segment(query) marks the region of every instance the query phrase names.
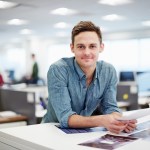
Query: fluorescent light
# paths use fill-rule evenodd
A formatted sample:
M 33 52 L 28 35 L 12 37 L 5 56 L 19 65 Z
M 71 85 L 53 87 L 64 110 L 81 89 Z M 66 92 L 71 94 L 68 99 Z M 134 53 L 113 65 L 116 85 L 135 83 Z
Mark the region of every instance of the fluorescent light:
M 60 22 L 58 23 L 57 23 L 53 26 L 56 28 L 61 28 L 62 29 L 70 27 L 70 25 L 64 22 Z
M 116 14 L 110 14 L 112 15 L 107 15 L 102 17 L 103 20 L 110 21 L 122 20 L 125 19 L 124 17 Z
M 23 29 L 20 31 L 20 35 L 21 34 L 27 35 L 32 34 L 32 30 L 28 29 Z
M 117 5 L 123 5 L 128 4 L 133 2 L 133 0 L 99 0 L 99 2 L 98 3 L 106 5 L 116 6 Z
M 10 21 L 9 19 L 7 23 L 10 25 L 21 25 L 28 24 L 28 21 L 27 20 L 17 19 L 11 19 Z
M 16 3 L 12 2 L 2 1 L 0 0 L 0 9 L 4 9 L 13 7 L 19 5 Z
M 143 21 L 142 24 L 144 26 L 150 26 L 150 20 L 146 20 L 148 21 Z
M 70 9 L 66 8 L 60 8 L 53 10 L 49 13 L 56 15 L 73 15 L 77 13 L 77 11 L 75 10 Z

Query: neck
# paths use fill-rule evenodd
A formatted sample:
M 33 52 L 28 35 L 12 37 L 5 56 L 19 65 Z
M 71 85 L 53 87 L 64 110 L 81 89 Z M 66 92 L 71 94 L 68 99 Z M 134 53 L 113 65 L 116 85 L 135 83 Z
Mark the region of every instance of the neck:
M 96 67 L 92 67 L 92 68 L 85 69 L 87 68 L 82 69 L 86 76 L 86 85 L 89 86 L 93 79 L 94 74 Z

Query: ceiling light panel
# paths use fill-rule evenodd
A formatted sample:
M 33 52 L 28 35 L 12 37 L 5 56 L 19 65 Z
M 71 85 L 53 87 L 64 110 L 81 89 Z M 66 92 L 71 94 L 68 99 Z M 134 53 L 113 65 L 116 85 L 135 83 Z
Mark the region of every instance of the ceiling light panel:
M 14 7 L 18 5 L 17 3 L 12 2 L 2 1 L 0 0 L 0 9 L 5 9 Z
M 53 10 L 49 13 L 56 15 L 73 15 L 77 13 L 77 11 L 75 10 L 70 9 L 66 8 L 60 8 Z
M 99 0 L 99 2 L 98 3 L 106 5 L 116 6 L 119 5 L 123 5 L 133 3 L 133 0 Z
M 20 32 L 20 34 L 27 35 L 32 34 L 32 30 L 28 29 L 22 29 Z
M 146 20 L 148 21 L 143 21 L 142 24 L 144 26 L 150 26 L 150 20 Z
M 112 21 L 121 20 L 125 19 L 125 17 L 115 14 L 111 14 L 109 15 L 103 16 L 102 19 L 108 21 Z
M 7 23 L 10 25 L 23 25 L 28 24 L 28 21 L 27 20 L 17 19 L 11 19 L 10 21 L 9 19 Z

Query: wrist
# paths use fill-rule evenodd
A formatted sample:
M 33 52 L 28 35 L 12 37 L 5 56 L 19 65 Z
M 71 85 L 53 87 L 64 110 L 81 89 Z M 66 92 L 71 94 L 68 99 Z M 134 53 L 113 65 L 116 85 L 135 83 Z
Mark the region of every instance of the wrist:
M 100 115 L 96 117 L 99 117 L 95 119 L 99 120 L 97 122 L 97 126 L 100 126 L 105 127 L 106 123 L 106 118 L 107 120 L 106 115 Z

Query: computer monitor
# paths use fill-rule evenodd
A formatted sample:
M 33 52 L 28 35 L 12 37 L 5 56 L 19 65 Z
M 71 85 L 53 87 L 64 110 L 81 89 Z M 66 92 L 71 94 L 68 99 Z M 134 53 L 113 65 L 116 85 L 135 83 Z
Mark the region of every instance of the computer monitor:
M 13 111 L 19 114 L 20 114 L 24 115 L 28 117 L 28 124 L 34 124 L 36 123 L 35 110 L 35 93 L 22 91 L 17 91 L 9 89 L 2 89 L 1 87 L 0 92 L 0 111 Z
M 133 82 L 136 80 L 135 77 L 135 73 L 132 71 L 121 71 L 119 75 L 119 81 L 122 82 L 130 81 Z
M 144 72 L 140 71 L 142 72 L 138 71 L 137 74 L 137 82 L 139 89 L 139 94 L 142 93 L 148 93 L 148 97 L 150 94 L 150 71 L 142 71 Z

